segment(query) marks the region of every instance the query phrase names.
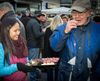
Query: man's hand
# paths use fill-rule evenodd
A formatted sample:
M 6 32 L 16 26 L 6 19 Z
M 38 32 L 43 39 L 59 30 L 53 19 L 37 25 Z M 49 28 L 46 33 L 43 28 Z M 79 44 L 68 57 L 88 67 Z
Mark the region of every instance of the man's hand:
M 69 33 L 73 28 L 77 28 L 77 24 L 78 22 L 74 20 L 69 20 L 67 23 L 67 25 L 65 29 L 65 33 Z

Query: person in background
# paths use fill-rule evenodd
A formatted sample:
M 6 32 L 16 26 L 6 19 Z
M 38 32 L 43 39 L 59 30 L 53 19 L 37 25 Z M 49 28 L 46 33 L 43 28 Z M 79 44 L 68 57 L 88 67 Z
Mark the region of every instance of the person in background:
M 25 32 L 26 36 L 26 41 L 27 39 L 27 28 L 26 28 L 28 23 L 31 19 L 31 17 L 29 17 L 29 12 L 26 10 L 24 10 L 20 13 L 22 13 L 22 18 L 21 16 L 20 20 L 23 24 L 25 29 L 26 34 Z
M 63 22 L 60 16 L 58 15 L 57 15 L 54 17 L 53 18 L 49 26 L 47 26 L 44 37 L 44 56 L 42 57 L 58 57 L 58 56 L 54 50 L 52 50 L 52 47 L 51 49 L 49 39 L 53 32 L 58 26 L 63 24 Z
M 27 42 L 27 46 L 29 51 L 28 59 L 30 60 L 40 58 L 40 52 L 41 46 L 43 42 L 42 41 L 44 34 L 44 32 L 41 27 L 41 21 L 42 23 L 45 19 L 45 15 L 41 13 L 37 13 L 34 18 L 31 18 L 28 22 L 26 26 L 26 31 L 27 35 L 26 38 Z M 30 73 L 29 75 L 30 81 L 37 81 L 33 78 L 37 77 L 40 78 L 40 70 L 38 70 L 36 69 L 35 71 Z M 36 73 L 36 77 L 35 75 Z
M 0 21 L 0 77 L 3 77 L 3 81 L 28 81 L 27 74 L 25 73 L 33 71 L 33 68 L 30 66 L 28 66 L 26 65 L 27 61 L 28 51 L 25 40 L 24 39 L 20 34 L 20 24 L 18 20 L 14 17 L 8 17 L 10 18 L 3 19 L 1 23 Z
M 100 61 L 99 62 L 98 64 L 97 58 L 99 57 L 100 53 L 100 24 L 95 23 L 91 18 L 91 5 L 90 0 L 75 0 L 75 1 L 72 5 L 71 10 L 72 20 L 70 20 L 65 24 L 60 26 L 55 30 L 50 38 L 50 45 L 54 51 L 58 52 L 61 51 L 60 54 L 60 60 L 58 74 L 58 81 L 91 81 L 91 73 L 93 73 L 97 70 L 98 73 L 100 73 Z M 94 68 L 94 72 L 93 69 L 96 65 L 96 70 Z M 99 81 L 100 79 L 100 77 L 98 80 Z M 94 64 L 96 63 L 97 65 Z M 100 76 L 100 74 L 98 75 L 99 76 Z M 95 81 L 97 80 L 92 80 Z M 100 60 L 100 58 L 98 59 Z
M 44 32 L 41 27 L 41 21 L 42 23 L 45 19 L 45 15 L 41 13 L 37 13 L 33 19 L 32 17 L 28 23 L 27 24 L 26 29 L 27 33 L 26 31 L 27 35 L 27 38 L 26 36 L 27 41 L 27 45 L 29 50 L 29 60 L 37 58 L 39 58 L 40 51 L 42 40 L 43 35 L 44 37 Z
M 22 17 L 22 13 L 19 11 L 18 11 L 15 13 L 17 18 L 20 19 Z
M 59 57 L 58 53 L 52 50 L 52 47 L 51 49 L 49 39 L 53 32 L 58 26 L 63 24 L 63 22 L 60 16 L 58 15 L 56 15 L 52 20 L 50 24 L 46 29 L 44 37 L 44 52 L 43 57 L 46 58 Z M 54 81 L 53 76 L 53 72 L 52 68 L 50 69 L 48 69 L 47 72 L 47 81 Z M 56 74 L 57 74 L 56 68 L 55 70 Z M 55 81 L 57 81 L 56 79 Z M 56 77 L 55 76 L 55 78 L 56 78 Z
M 61 17 L 63 21 L 63 23 L 67 23 L 69 19 L 67 16 L 62 14 Z
M 0 20 L 2 21 L 4 19 L 8 17 L 16 17 L 14 18 L 18 19 L 19 23 L 20 21 L 21 26 L 20 31 L 21 29 L 21 34 L 24 38 L 25 40 L 26 38 L 25 33 L 25 29 L 23 24 L 21 22 L 17 17 L 14 10 L 13 6 L 8 2 L 4 2 L 0 3 Z

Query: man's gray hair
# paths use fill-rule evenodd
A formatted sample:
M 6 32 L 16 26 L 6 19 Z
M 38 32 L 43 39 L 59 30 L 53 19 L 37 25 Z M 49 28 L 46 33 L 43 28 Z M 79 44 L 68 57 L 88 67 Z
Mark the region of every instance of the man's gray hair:
M 2 2 L 4 3 L 0 3 L 0 9 L 6 9 L 8 11 L 14 11 L 14 9 L 12 5 L 13 4 L 11 4 L 8 2 Z

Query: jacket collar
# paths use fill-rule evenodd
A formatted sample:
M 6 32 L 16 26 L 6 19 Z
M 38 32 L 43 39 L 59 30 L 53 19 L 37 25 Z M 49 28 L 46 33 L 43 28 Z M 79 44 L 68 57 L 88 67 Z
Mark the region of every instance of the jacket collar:
M 78 29 L 85 32 L 87 30 L 87 26 L 90 24 L 91 20 L 91 18 L 88 18 L 87 22 L 83 25 L 79 26 L 78 25 Z

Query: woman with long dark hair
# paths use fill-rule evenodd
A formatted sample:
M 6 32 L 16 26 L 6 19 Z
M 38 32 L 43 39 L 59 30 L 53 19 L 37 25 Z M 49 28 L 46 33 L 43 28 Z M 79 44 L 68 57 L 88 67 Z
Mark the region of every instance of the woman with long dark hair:
M 0 24 L 0 77 L 3 77 L 4 81 L 27 81 L 27 76 L 26 72 L 28 72 L 32 71 L 32 67 L 25 65 L 27 61 L 28 50 L 27 49 L 25 41 L 21 36 L 20 33 L 20 24 L 15 17 L 9 17 L 3 20 L 2 21 Z

